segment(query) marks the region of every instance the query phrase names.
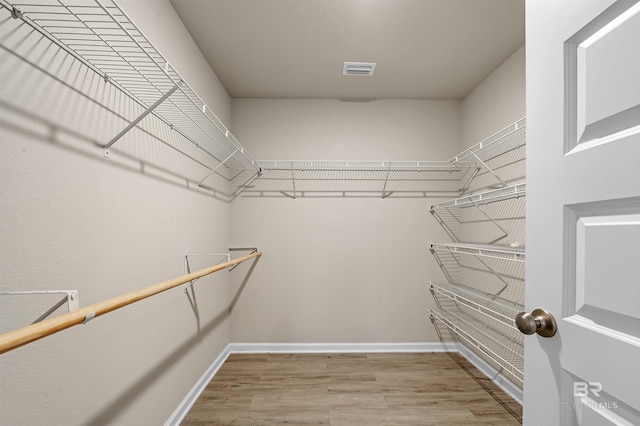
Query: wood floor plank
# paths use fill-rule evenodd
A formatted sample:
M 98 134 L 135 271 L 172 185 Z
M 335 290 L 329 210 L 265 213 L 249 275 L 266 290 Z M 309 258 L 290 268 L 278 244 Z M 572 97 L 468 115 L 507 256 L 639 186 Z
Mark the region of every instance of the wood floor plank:
M 187 426 L 238 425 L 279 425 L 284 424 L 307 425 L 515 425 L 521 424 L 521 406 L 507 395 L 458 354 L 434 353 L 406 353 L 376 354 L 235 354 L 230 356 L 201 395 L 182 423 Z

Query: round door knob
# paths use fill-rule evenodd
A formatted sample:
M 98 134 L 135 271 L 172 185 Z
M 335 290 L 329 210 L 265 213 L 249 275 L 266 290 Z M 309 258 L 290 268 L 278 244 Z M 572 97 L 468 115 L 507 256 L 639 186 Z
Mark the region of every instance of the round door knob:
M 557 325 L 553 316 L 545 310 L 540 308 L 534 310 L 530 313 L 522 312 L 517 315 L 515 321 L 518 328 L 522 333 L 529 335 L 536 333 L 543 337 L 551 337 L 555 335 L 557 331 Z

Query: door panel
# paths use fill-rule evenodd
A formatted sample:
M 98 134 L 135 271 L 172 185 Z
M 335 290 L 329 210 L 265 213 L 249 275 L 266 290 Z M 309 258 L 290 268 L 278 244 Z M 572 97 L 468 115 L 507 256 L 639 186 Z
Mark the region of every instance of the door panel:
M 640 215 L 620 215 L 618 216 L 596 216 L 580 218 L 577 223 L 576 244 L 576 309 L 580 314 L 580 309 L 585 306 L 598 308 L 616 314 L 629 315 L 639 320 L 638 304 L 640 293 L 640 286 L 635 285 L 637 281 L 637 263 L 640 259 L 638 247 L 640 240 Z
M 579 115 L 583 116 L 585 130 L 580 140 L 582 143 L 638 124 L 639 112 L 637 106 L 640 102 L 640 57 L 636 53 L 640 38 L 640 7 L 633 7 L 611 21 L 596 21 L 599 27 L 597 31 L 577 46 L 578 109 Z M 627 122 L 626 117 L 632 122 Z
M 528 175 L 526 309 L 545 308 L 555 315 L 559 332 L 548 340 L 535 335 L 525 339 L 525 364 L 524 423 L 530 425 L 573 425 L 640 424 L 640 369 L 636 366 L 640 360 L 640 183 L 640 168 L 635 165 L 640 153 L 640 1 L 581 0 L 543 1 L 529 0 L 527 4 L 527 119 L 528 123 L 527 170 Z
M 640 124 L 640 82 L 638 78 L 640 74 L 640 56 L 635 53 L 640 45 L 640 4 L 628 6 L 629 1 L 619 1 L 580 29 L 565 42 L 565 65 L 567 118 L 569 150 L 577 144 L 596 140 L 636 126 Z

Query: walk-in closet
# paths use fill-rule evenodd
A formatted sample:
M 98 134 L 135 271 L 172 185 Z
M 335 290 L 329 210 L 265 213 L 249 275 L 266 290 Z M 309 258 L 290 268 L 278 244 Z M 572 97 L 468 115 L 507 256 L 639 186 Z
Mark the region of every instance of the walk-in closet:
M 639 60 L 632 54 L 640 38 L 639 1 L 411 0 L 33 0 L 0 3 L 0 425 L 401 424 L 448 425 L 473 424 L 639 424 L 634 363 L 640 342 L 634 263 L 640 218 L 637 166 L 627 165 L 638 151 Z

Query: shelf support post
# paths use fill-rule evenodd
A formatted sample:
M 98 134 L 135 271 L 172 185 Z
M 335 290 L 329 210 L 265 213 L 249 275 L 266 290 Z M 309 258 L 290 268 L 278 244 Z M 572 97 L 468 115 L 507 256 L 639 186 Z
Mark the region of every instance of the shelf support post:
M 250 251 L 250 254 L 252 254 L 258 251 L 258 248 L 256 247 L 239 247 L 237 248 L 229 248 L 229 251 Z M 229 269 L 229 272 L 233 271 L 233 270 L 239 266 L 239 264 L 237 264 L 235 265 Z
M 149 107 L 139 116 L 127 125 L 124 129 L 111 139 L 108 143 L 103 146 L 104 156 L 108 158 L 110 154 L 110 147 L 114 144 L 123 136 L 156 108 L 177 90 L 179 86 L 176 84 L 168 91 L 157 100 L 154 104 Z
M 505 285 L 496 293 L 495 294 L 499 296 L 500 295 L 509 287 L 509 283 L 496 271 L 479 257 L 478 256 L 474 256 L 477 260 L 493 274 L 500 281 Z
M 488 165 L 477 156 L 475 152 L 470 153 L 475 157 L 477 161 L 491 173 L 505 188 L 507 185 Z
M 479 172 L 481 168 L 479 167 L 475 167 L 473 172 L 471 174 L 470 172 L 470 177 L 466 180 L 465 184 L 460 188 L 460 195 L 463 195 L 467 190 L 471 184 L 473 180 L 477 175 Z
M 185 265 L 184 266 L 185 275 L 192 272 L 190 267 L 189 260 L 189 256 L 222 256 L 223 258 L 214 265 L 218 265 L 224 261 L 231 262 L 230 253 L 194 253 L 192 254 L 186 254 L 184 261 Z M 188 289 L 191 288 L 193 293 L 193 285 L 199 278 L 193 280 L 186 283 L 184 288 L 184 292 L 188 294 Z
M 387 172 L 385 177 L 385 181 L 383 187 L 381 197 L 382 199 L 386 198 L 385 193 L 386 188 L 390 172 L 391 163 L 388 164 Z
M 473 205 L 491 222 L 501 231 L 502 231 L 504 235 L 496 240 L 494 241 L 498 241 L 502 239 L 509 236 L 509 234 L 504 228 L 499 225 L 495 219 L 494 219 L 482 208 L 480 206 L 476 201 L 472 201 Z
M 213 169 L 202 179 L 198 182 L 197 186 L 200 187 L 204 182 L 206 180 L 211 176 L 222 166 L 238 152 L 238 149 L 236 149 Z
M 248 179 L 242 184 L 238 186 L 236 190 L 233 193 L 231 197 L 231 201 L 235 200 L 235 199 L 239 196 L 248 188 L 254 187 L 252 185 L 252 184 L 261 174 L 262 173 L 262 169 L 260 168 L 258 173 L 255 173 Z M 236 178 L 232 178 L 232 180 L 234 179 Z
M 295 176 L 293 164 L 291 166 L 292 179 L 293 189 L 293 199 L 296 199 L 296 191 L 295 180 Z

